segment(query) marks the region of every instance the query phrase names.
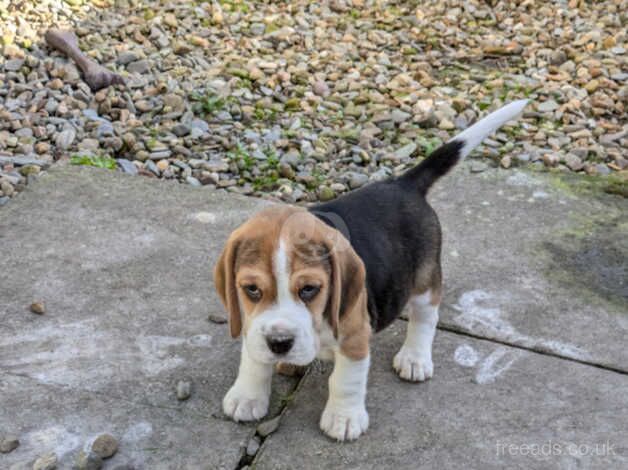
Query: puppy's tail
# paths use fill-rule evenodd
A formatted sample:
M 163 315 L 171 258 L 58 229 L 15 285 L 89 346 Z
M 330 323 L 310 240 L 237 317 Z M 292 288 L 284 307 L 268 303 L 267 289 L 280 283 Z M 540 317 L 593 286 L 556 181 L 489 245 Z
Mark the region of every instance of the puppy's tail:
M 457 163 L 464 158 L 489 135 L 506 123 L 519 115 L 527 104 L 529 100 L 519 100 L 511 103 L 490 114 L 459 134 L 436 150 L 418 165 L 411 169 L 401 176 L 400 180 L 411 184 L 424 195 L 436 180 L 447 173 Z

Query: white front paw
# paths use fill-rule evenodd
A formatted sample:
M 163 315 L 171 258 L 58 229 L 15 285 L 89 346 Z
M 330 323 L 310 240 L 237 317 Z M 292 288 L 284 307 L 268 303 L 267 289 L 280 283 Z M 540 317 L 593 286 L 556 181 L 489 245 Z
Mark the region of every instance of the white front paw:
M 225 396 L 223 400 L 223 407 L 224 413 L 230 417 L 235 421 L 251 421 L 260 419 L 267 414 L 269 403 L 269 397 L 265 394 L 256 394 L 250 390 L 246 390 L 241 386 L 236 383 L 231 388 Z
M 369 423 L 369 416 L 364 406 L 360 405 L 348 408 L 343 408 L 332 405 L 328 403 L 321 417 L 320 424 L 321 429 L 330 437 L 339 441 L 354 440 L 367 430 Z
M 393 367 L 400 377 L 400 378 L 414 382 L 427 380 L 433 376 L 433 365 L 431 355 L 407 348 L 403 347 L 395 356 L 393 362 Z

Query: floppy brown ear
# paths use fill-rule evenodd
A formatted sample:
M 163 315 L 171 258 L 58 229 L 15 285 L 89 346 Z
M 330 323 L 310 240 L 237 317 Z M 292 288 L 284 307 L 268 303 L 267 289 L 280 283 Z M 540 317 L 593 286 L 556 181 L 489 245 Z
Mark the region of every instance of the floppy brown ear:
M 366 276 L 364 264 L 347 240 L 338 232 L 333 239 L 333 246 L 328 246 L 332 269 L 332 280 L 329 317 L 335 338 L 338 338 L 338 332 L 342 315 L 355 312 L 359 314 L 363 313 L 355 310 L 365 310 L 366 305 L 357 305 L 361 302 L 365 303 L 363 292 L 365 288 L 365 280 Z
M 214 269 L 214 280 L 216 289 L 222 301 L 228 312 L 230 331 L 232 338 L 236 338 L 240 335 L 242 327 L 241 315 L 235 282 L 235 260 L 238 242 L 229 239 Z

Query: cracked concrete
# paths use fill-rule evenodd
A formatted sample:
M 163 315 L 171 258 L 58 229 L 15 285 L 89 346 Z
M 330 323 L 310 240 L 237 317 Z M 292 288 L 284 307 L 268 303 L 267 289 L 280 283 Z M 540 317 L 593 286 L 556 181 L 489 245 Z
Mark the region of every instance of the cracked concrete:
M 611 195 L 574 193 L 550 176 L 493 170 L 472 176 L 465 165 L 437 185 L 431 198 L 443 222 L 446 291 L 435 349 L 435 378 L 419 385 L 400 382 L 391 371 L 392 356 L 402 341 L 403 321 L 375 338 L 369 394 L 370 430 L 356 443 L 341 445 L 324 438 L 316 425 L 325 401 L 328 367 L 316 363 L 293 394 L 296 380 L 276 377 L 270 416 L 284 412 L 279 430 L 267 438 L 251 464 L 258 468 L 504 468 L 619 468 L 628 465 L 627 420 L 628 353 L 624 345 L 628 324 L 626 289 L 626 200 Z M 0 432 L 19 436 L 22 445 L 9 454 L 0 454 L 0 468 L 29 468 L 36 457 L 55 450 L 60 458 L 59 468 L 70 468 L 78 451 L 100 432 L 110 432 L 120 439 L 120 450 L 103 468 L 126 464 L 149 469 L 235 469 L 249 461 L 242 458 L 246 444 L 255 432 L 255 424 L 235 424 L 222 416 L 220 400 L 236 376 L 239 343 L 228 338 L 227 326 L 206 321 L 208 313 L 224 313 L 211 284 L 211 266 L 230 230 L 266 203 L 201 188 L 128 177 L 110 171 L 58 166 L 0 211 Z M 525 445 L 541 445 L 554 442 L 561 455 L 523 455 Z M 175 383 L 182 378 L 193 381 L 192 398 L 180 403 L 175 396 Z M 34 300 L 44 300 L 48 312 L 41 317 L 27 310 Z M 573 445 L 589 446 L 588 454 L 569 452 Z

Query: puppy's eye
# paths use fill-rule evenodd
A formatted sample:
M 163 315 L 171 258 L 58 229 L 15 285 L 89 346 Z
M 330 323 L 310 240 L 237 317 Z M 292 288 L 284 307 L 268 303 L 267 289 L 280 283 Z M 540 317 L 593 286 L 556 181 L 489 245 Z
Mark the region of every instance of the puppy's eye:
M 305 285 L 299 290 L 298 294 L 301 299 L 305 302 L 307 302 L 311 300 L 318 294 L 320 290 L 320 286 L 310 285 Z
M 242 286 L 247 296 L 253 301 L 257 301 L 261 299 L 262 295 L 262 293 L 258 286 L 254 284 L 253 284 Z

